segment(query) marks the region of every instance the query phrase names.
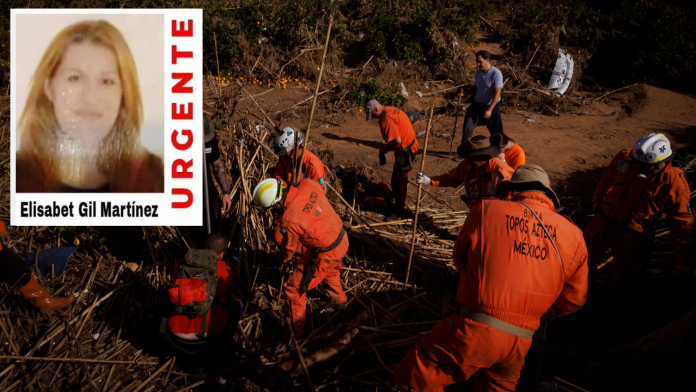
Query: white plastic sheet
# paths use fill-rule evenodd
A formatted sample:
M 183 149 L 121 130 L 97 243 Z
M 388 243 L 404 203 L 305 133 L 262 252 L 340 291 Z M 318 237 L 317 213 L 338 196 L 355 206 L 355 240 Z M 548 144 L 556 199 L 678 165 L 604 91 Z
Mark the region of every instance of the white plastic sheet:
M 560 96 L 568 89 L 571 79 L 572 79 L 574 63 L 571 55 L 565 49 L 559 49 L 558 57 L 555 65 L 554 70 L 547 87 L 549 89 L 556 90 L 556 96 Z

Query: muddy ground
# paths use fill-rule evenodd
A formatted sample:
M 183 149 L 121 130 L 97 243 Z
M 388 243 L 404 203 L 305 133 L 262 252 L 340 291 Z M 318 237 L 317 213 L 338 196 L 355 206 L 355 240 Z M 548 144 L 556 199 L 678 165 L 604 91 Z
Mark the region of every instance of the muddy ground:
M 602 172 L 618 151 L 632 146 L 640 136 L 653 132 L 664 133 L 670 140 L 675 150 L 696 141 L 696 97 L 690 94 L 643 85 L 637 85 L 609 95 L 579 109 L 576 114 L 563 114 L 551 116 L 517 110 L 504 109 L 503 116 L 504 131 L 524 149 L 528 163 L 540 165 L 549 174 L 553 187 L 562 199 L 591 198 Z M 315 143 L 326 144 L 334 153 L 333 165 L 349 166 L 363 164 L 374 167 L 376 173 L 381 180 L 389 182 L 394 155 L 388 155 L 388 164 L 380 168 L 378 161 L 378 150 L 383 142 L 376 119 L 365 122 L 365 113 L 358 108 L 330 110 L 319 109 L 315 115 L 310 134 L 310 146 Z M 415 97 L 416 89 L 423 93 L 444 90 L 453 86 L 449 83 L 427 83 L 429 90 L 421 83 L 406 83 L 411 98 L 403 110 L 425 110 L 431 105 L 450 110 L 435 115 L 428 144 L 425 171 L 430 176 L 447 172 L 457 165 L 450 157 L 450 140 L 455 122 L 453 106 L 447 102 L 452 99 L 457 89 L 421 98 Z M 265 111 L 274 113 L 310 97 L 312 93 L 301 86 L 275 90 L 256 98 Z M 282 126 L 291 126 L 305 130 L 307 125 L 306 107 L 295 114 L 292 109 L 282 112 Z M 456 208 L 465 208 L 454 189 L 431 189 Z M 461 140 L 463 116 L 459 116 L 452 156 Z M 246 110 L 261 115 L 248 99 L 240 102 L 238 112 Z M 428 118 L 424 115 L 413 125 L 417 134 L 425 130 Z M 267 87 L 253 85 L 246 87 L 250 94 L 257 94 L 268 91 Z M 421 151 L 414 166 L 419 169 L 425 135 L 421 133 L 419 140 Z M 414 205 L 416 187 L 409 187 L 409 204 Z M 487 128 L 483 126 L 476 129 L 475 134 L 489 135 Z M 415 181 L 415 169 L 409 176 Z

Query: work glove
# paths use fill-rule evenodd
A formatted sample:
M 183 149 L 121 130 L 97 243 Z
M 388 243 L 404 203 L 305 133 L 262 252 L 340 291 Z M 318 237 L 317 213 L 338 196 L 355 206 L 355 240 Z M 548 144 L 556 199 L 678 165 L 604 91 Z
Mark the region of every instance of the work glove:
M 422 172 L 418 172 L 416 178 L 416 183 L 419 184 L 426 185 L 426 186 L 430 184 L 431 180 L 430 179 L 426 174 Z
M 386 155 L 380 151 L 379 155 L 380 165 L 382 166 L 386 165 L 387 161 L 386 159 Z

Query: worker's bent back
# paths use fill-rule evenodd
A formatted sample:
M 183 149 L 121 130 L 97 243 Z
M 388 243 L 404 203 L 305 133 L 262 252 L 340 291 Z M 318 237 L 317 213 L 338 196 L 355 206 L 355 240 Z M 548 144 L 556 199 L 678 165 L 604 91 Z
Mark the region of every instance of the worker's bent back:
M 471 210 L 455 244 L 453 254 L 454 262 L 460 273 L 460 281 L 457 298 L 459 304 L 521 328 L 535 331 L 539 326 L 541 317 L 554 304 L 559 316 L 573 312 L 584 306 L 587 283 L 587 251 L 581 230 L 566 218 L 554 212 L 553 202 L 540 192 L 523 192 L 516 197 L 517 201 L 484 200 Z M 532 211 L 536 213 L 546 227 L 547 233 Z M 560 259 L 553 244 L 558 248 Z

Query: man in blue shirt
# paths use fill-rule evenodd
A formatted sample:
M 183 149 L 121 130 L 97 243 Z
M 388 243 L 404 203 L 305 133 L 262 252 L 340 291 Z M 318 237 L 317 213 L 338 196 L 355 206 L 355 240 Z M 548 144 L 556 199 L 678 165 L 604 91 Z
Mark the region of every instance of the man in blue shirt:
M 486 125 L 491 135 L 498 133 L 504 133 L 500 109 L 500 100 L 503 84 L 503 77 L 501 71 L 490 64 L 490 53 L 484 49 L 476 53 L 476 62 L 478 69 L 475 75 L 475 89 L 474 101 L 468 108 L 465 115 L 461 145 L 457 150 L 459 154 L 462 150 L 464 145 L 473 135 L 474 129 L 480 125 Z M 461 154 L 453 159 L 458 162 L 464 159 Z

